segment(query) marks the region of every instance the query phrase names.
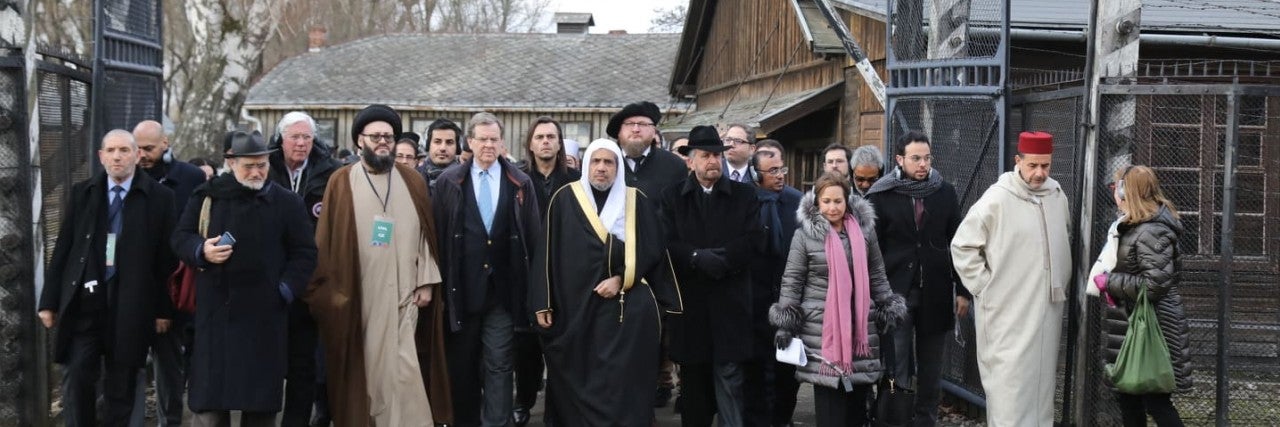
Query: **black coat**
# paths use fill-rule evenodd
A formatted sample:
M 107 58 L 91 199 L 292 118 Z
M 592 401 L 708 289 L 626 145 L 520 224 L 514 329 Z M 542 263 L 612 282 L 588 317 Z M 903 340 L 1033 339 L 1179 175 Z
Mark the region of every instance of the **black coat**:
M 153 170 L 146 171 L 157 181 L 172 191 L 174 198 L 176 216 L 181 213 L 194 189 L 205 183 L 207 179 L 203 171 L 191 164 L 174 160 L 167 163 L 163 163 Z M 152 173 L 163 173 L 158 177 Z
M 122 227 L 117 243 L 117 266 L 115 287 L 106 287 L 108 293 L 110 346 L 106 354 L 114 362 L 141 367 L 145 362 L 146 352 L 155 335 L 155 319 L 172 319 L 172 305 L 164 282 L 176 266 L 176 261 L 167 244 L 175 222 L 172 192 L 138 170 L 124 200 Z M 107 176 L 101 172 L 89 179 L 75 184 L 68 195 L 52 258 L 47 268 L 38 310 L 52 310 L 58 313 L 55 333 L 54 362 L 67 364 L 77 307 L 73 303 L 85 280 L 105 281 L 101 278 L 84 277 L 87 271 L 103 271 L 108 201 Z
M 761 225 L 764 229 L 762 249 L 751 265 L 753 284 L 753 313 L 767 313 L 769 307 L 779 300 L 782 276 L 785 268 L 791 241 L 797 229 L 799 204 L 804 194 L 791 186 L 784 186 L 783 191 L 776 193 L 756 187 L 756 191 L 760 201 Z M 757 359 L 773 360 L 775 354 L 773 340 L 776 328 L 770 325 L 766 316 L 753 314 L 753 328 L 755 332 L 755 347 Z M 770 222 L 765 219 L 767 208 L 762 198 L 769 193 L 778 194 L 778 219 L 781 226 L 781 238 L 775 245 L 771 238 Z
M 874 193 L 866 197 L 872 203 L 876 216 L 876 231 L 888 279 L 895 293 L 907 297 L 912 287 L 922 289 L 919 306 L 913 315 L 918 334 L 934 334 L 952 329 L 954 325 L 954 295 L 973 298 L 957 278 L 950 253 L 950 243 L 963 217 L 954 188 L 951 184 L 944 181 L 939 189 L 924 199 L 923 226 L 917 231 L 912 197 L 889 190 Z
M 313 145 L 301 177 L 297 193 L 302 197 L 302 202 L 313 225 L 318 220 L 321 208 L 321 204 L 330 175 L 342 165 L 336 160 L 327 155 L 324 148 L 320 143 L 316 141 Z M 285 164 L 282 151 L 276 151 L 269 156 L 270 168 L 269 179 L 287 190 L 292 190 L 292 185 L 287 166 Z
M 682 293 L 685 314 L 671 318 L 669 344 L 671 359 L 683 363 L 711 363 L 740 362 L 750 359 L 752 354 L 752 316 L 766 317 L 765 312 L 753 313 L 751 265 L 763 243 L 763 231 L 759 218 L 759 203 L 753 186 L 732 181 L 724 176 L 716 182 L 710 195 L 705 195 L 696 179 L 691 176 L 681 184 L 667 188 L 663 194 L 663 214 L 667 225 L 668 248 Z M 725 250 L 730 272 L 718 281 L 694 267 L 693 252 L 718 248 Z M 709 197 L 703 209 L 702 197 Z
M 629 163 L 624 160 L 624 167 L 627 168 L 625 175 L 626 184 L 630 187 L 637 188 L 647 196 L 653 198 L 659 198 L 663 191 L 670 187 L 674 187 L 682 183 L 689 174 L 686 163 L 677 155 L 653 146 L 644 162 L 633 171 L 630 168 Z
M 442 272 L 446 303 L 447 320 L 451 332 L 456 332 L 461 329 L 464 316 L 462 307 L 468 307 L 472 301 L 468 301 L 466 289 L 459 291 L 458 286 L 465 286 L 462 255 L 464 251 L 464 194 L 464 183 L 470 179 L 471 161 L 447 168 L 436 181 L 432 196 L 432 204 L 438 248 L 437 260 Z M 510 203 L 513 225 L 507 275 L 510 279 L 511 300 L 507 306 L 511 313 L 522 313 L 526 305 L 526 297 L 532 259 L 538 241 L 542 236 L 542 224 L 537 197 L 530 178 L 504 158 L 499 158 L 505 182 L 502 188 L 515 188 L 514 203 Z M 529 319 L 515 321 L 518 329 L 526 329 L 529 325 Z M 507 193 L 500 193 L 500 197 L 509 197 Z
M 299 196 L 270 181 L 258 192 L 241 187 L 232 174 L 222 174 L 196 190 L 185 209 L 173 238 L 172 248 L 186 264 L 200 267 L 196 277 L 195 348 L 188 373 L 190 384 L 189 406 L 193 411 L 236 410 L 275 412 L 281 410 L 282 383 L 286 370 L 287 317 L 289 297 L 301 297 L 315 268 L 317 252 L 311 224 Z M 211 264 L 196 255 L 204 240 L 196 227 L 205 195 L 213 197 L 209 218 L 208 236 L 217 236 L 229 231 L 236 240 L 231 257 L 223 264 Z

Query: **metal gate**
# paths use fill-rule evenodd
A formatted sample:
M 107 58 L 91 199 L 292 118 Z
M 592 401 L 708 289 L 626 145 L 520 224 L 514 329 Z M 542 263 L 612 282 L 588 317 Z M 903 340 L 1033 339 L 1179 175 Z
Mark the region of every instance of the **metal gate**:
M 129 130 L 140 121 L 149 119 L 160 121 L 163 113 L 163 79 L 162 12 L 159 0 L 95 0 L 95 44 L 93 74 L 93 109 L 92 140 L 95 148 L 108 130 L 119 128 Z

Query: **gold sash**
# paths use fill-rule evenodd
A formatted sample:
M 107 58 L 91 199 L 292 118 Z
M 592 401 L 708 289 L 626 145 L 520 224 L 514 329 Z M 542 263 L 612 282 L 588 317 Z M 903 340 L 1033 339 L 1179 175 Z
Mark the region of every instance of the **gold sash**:
M 624 264 L 623 293 L 629 290 L 634 286 L 636 275 L 635 267 L 636 261 L 636 218 L 635 214 L 637 189 L 627 187 L 626 192 L 626 200 L 624 209 L 625 219 Z M 593 205 L 582 185 L 574 183 L 571 187 L 580 207 L 599 239 L 608 246 L 610 236 L 599 216 L 592 208 Z

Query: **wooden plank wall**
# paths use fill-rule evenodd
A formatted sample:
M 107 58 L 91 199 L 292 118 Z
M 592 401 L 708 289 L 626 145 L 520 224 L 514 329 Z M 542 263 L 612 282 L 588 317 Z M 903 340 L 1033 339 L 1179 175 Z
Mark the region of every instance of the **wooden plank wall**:
M 712 108 L 744 100 L 767 98 L 771 93 L 776 95 L 820 88 L 843 80 L 840 61 L 828 61 L 810 51 L 796 14 L 789 2 L 777 0 L 724 0 L 717 5 L 698 78 L 698 109 Z M 786 73 L 779 78 L 785 68 Z
M 495 114 L 504 124 L 504 137 L 510 153 L 519 160 L 525 155 L 523 146 L 528 128 L 537 117 L 547 115 L 565 124 L 572 122 L 586 123 L 588 130 L 586 138 L 579 137 L 580 148 L 585 148 L 593 139 L 606 138 L 606 126 L 614 111 L 600 112 L 563 112 L 547 111 L 543 112 L 499 112 Z M 412 130 L 421 134 L 432 121 L 438 118 L 445 118 L 455 122 L 466 131 L 466 123 L 475 112 L 470 111 L 411 111 L 400 110 L 406 131 Z M 303 110 L 319 121 L 332 120 L 336 123 L 335 132 L 339 148 L 352 148 L 354 144 L 350 139 L 350 131 L 357 109 L 328 109 L 312 108 Z M 278 122 L 289 110 L 251 110 L 250 115 L 262 121 L 263 133 L 269 137 L 275 133 L 275 127 Z M 678 111 L 667 114 L 678 114 L 684 112 Z M 567 136 L 573 135 L 566 131 Z

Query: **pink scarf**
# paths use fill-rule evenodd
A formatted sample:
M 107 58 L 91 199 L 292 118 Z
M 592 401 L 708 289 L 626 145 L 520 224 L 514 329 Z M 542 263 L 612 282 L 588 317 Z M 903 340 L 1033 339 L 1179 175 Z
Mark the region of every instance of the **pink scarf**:
M 844 219 L 844 229 L 849 238 L 853 261 L 852 277 L 842 241 L 834 227 L 830 228 L 825 239 L 825 251 L 828 257 L 828 283 L 822 332 L 822 356 L 837 370 L 846 375 L 852 372 L 854 356 L 870 356 L 868 340 L 868 315 L 870 307 L 869 277 L 865 239 L 853 216 L 847 214 Z

